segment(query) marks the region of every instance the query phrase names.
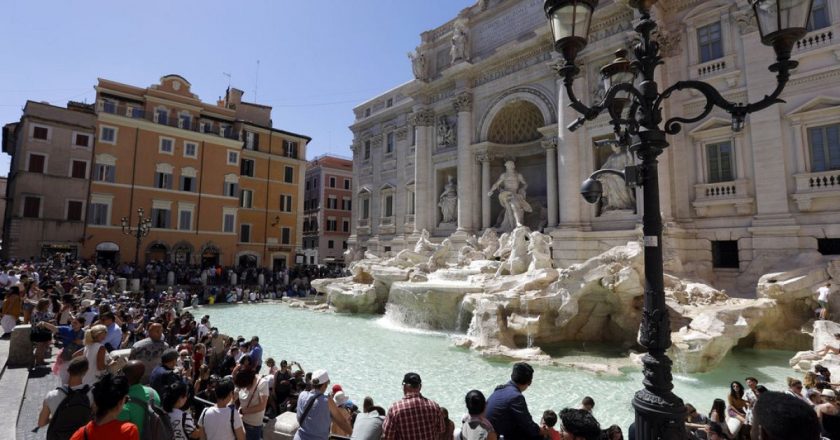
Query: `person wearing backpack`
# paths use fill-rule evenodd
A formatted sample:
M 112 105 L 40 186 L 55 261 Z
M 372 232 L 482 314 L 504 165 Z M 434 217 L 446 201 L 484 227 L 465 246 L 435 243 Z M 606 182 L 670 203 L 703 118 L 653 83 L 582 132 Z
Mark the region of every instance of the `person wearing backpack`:
M 206 440 L 245 440 L 246 432 L 240 414 L 234 407 L 228 406 L 232 401 L 234 390 L 234 385 L 232 381 L 226 378 L 220 381 L 215 389 L 216 399 L 216 405 L 207 408 L 203 411 L 198 420 L 198 424 L 199 428 L 203 429 Z
M 45 397 L 38 421 L 38 429 L 49 425 L 47 432 L 47 440 L 67 440 L 81 427 L 91 420 L 91 403 L 89 395 L 90 387 L 83 383 L 83 378 L 89 367 L 87 359 L 79 357 L 70 361 L 67 369 L 69 376 L 68 384 L 51 391 Z
M 128 381 L 129 387 L 128 395 L 129 399 L 118 416 L 119 420 L 131 422 L 136 425 L 142 438 L 146 438 L 145 433 L 145 422 L 147 418 L 148 408 L 149 404 L 160 408 L 161 404 L 159 394 L 153 389 L 141 384 L 145 369 L 144 364 L 140 361 L 130 361 L 123 367 L 122 371 Z
M 117 376 L 107 373 L 93 386 L 93 398 L 96 410 L 93 420 L 81 427 L 71 436 L 69 440 L 139 440 L 139 433 L 136 425 L 132 423 L 118 420 L 117 417 L 122 409 L 128 396 L 129 384 L 124 376 Z

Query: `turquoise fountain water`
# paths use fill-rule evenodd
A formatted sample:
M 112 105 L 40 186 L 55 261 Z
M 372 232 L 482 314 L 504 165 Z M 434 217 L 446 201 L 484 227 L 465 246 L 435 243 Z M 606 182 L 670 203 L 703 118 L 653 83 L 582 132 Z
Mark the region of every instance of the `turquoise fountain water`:
M 298 361 L 308 371 L 326 367 L 334 383 L 339 383 L 354 401 L 359 402 L 368 395 L 385 408 L 401 397 L 401 382 L 403 373 L 417 371 L 423 379 L 423 394 L 449 409 L 451 419 L 457 423 L 465 412 L 463 397 L 470 389 L 479 389 L 489 397 L 495 386 L 509 380 L 511 362 L 484 359 L 467 350 L 452 347 L 447 334 L 399 328 L 383 316 L 364 317 L 321 313 L 291 308 L 281 304 L 214 306 L 201 308 L 195 315 L 210 314 L 212 324 L 231 337 L 259 335 L 267 357 Z M 642 375 L 635 367 L 621 377 L 606 377 L 563 368 L 537 366 L 532 387 L 525 392 L 531 414 L 538 420 L 544 410 L 577 407 L 583 396 L 590 395 L 596 400 L 595 415 L 604 427 L 617 423 L 626 431 L 633 418 L 631 403 L 633 395 L 641 387 Z M 702 412 L 708 412 L 714 398 L 725 398 L 730 380 L 742 381 L 747 376 L 755 376 L 771 390 L 781 390 L 786 376 L 792 373 L 787 362 L 793 353 L 777 351 L 740 350 L 733 353 L 712 373 L 687 375 L 675 374 L 675 391 L 688 403 L 692 403 Z M 588 355 L 616 356 L 615 349 L 601 352 L 590 351 Z

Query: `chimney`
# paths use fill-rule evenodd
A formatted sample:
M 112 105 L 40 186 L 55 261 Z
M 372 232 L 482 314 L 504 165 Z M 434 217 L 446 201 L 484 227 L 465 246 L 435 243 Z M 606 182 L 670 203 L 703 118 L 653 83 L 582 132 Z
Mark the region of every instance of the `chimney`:
M 242 102 L 242 98 L 244 91 L 234 88 L 230 88 L 228 92 L 227 99 L 227 106 L 232 107 Z

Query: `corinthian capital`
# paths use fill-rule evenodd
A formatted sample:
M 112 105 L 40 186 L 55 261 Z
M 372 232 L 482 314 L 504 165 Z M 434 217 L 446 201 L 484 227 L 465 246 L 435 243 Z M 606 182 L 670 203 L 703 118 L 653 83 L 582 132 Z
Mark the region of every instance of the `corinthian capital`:
M 544 149 L 555 149 L 557 148 L 559 143 L 557 137 L 548 137 L 550 138 L 545 138 L 541 140 L 541 144 Z
M 435 121 L 435 115 L 433 110 L 429 109 L 423 109 L 416 111 L 409 116 L 409 121 L 412 125 L 417 126 L 430 126 L 434 125 Z
M 468 112 L 472 110 L 472 93 L 468 92 L 462 92 L 456 96 L 453 102 L 453 105 L 456 112 Z

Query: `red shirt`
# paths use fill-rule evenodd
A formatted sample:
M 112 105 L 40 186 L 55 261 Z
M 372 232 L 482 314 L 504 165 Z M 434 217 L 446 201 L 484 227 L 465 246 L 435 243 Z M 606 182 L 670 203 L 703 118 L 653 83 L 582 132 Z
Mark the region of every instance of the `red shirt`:
M 426 440 L 439 438 L 446 428 L 442 411 L 437 403 L 424 397 L 419 393 L 410 393 L 389 408 L 383 427 L 383 440 Z
M 115 420 L 102 425 L 97 425 L 93 422 L 89 422 L 88 424 L 76 431 L 70 439 L 71 440 L 139 440 L 139 432 L 137 426 L 129 422 Z M 87 430 L 87 437 L 85 437 L 85 430 Z

